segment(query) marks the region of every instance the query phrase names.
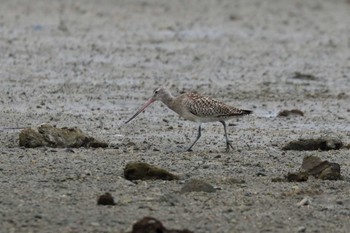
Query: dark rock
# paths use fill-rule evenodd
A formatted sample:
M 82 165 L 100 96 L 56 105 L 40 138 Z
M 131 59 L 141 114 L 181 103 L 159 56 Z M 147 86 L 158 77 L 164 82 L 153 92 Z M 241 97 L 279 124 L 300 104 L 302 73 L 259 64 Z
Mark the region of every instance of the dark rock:
M 257 172 L 255 175 L 259 177 L 261 177 L 266 176 L 266 174 L 262 172 Z
M 114 199 L 111 194 L 107 192 L 107 193 L 104 194 L 100 196 L 99 197 L 97 201 L 97 204 L 100 205 L 115 205 Z
M 76 152 L 71 148 L 67 148 L 66 147 L 65 152 L 74 153 Z
M 171 180 L 177 180 L 180 178 L 179 177 L 165 170 L 166 169 L 159 168 L 155 166 L 140 162 L 133 162 L 127 164 L 124 170 L 124 177 L 129 180 L 150 180 L 154 179 Z
M 285 181 L 292 182 L 300 182 L 307 181 L 309 176 L 313 176 L 318 179 L 327 180 L 337 180 L 341 179 L 340 169 L 340 165 L 336 163 L 332 163 L 328 161 L 322 161 L 319 157 L 313 156 L 305 156 L 303 160 L 303 162 L 300 171 L 295 173 L 289 173 L 284 177 L 286 178 L 276 178 L 272 179 L 272 182 L 281 182 Z
M 306 181 L 308 176 L 313 176 L 318 179 L 329 180 L 337 180 L 341 179 L 340 170 L 340 165 L 336 163 L 332 163 L 328 161 L 323 161 L 319 158 L 315 156 L 306 156 L 303 160 L 303 165 L 302 163 L 301 171 L 298 173 L 291 173 L 287 175 L 287 180 L 290 181 Z
M 90 147 L 108 147 L 108 144 L 97 140 L 92 137 L 85 135 L 80 129 L 76 128 L 57 128 L 51 125 L 47 124 L 43 124 L 35 128 L 28 128 L 24 129 L 20 132 L 19 139 L 19 145 L 29 148 L 42 147 L 67 148 Z
M 293 110 L 283 110 L 279 112 L 277 116 L 280 117 L 295 116 L 304 116 L 304 114 L 301 110 L 295 109 L 291 109 Z
M 340 165 L 336 163 L 328 163 L 326 168 L 322 170 L 320 174 L 318 176 L 319 179 L 326 180 L 338 180 L 342 179 L 340 173 Z
M 144 218 L 134 224 L 132 228 L 132 232 L 130 233 L 162 233 L 166 231 L 166 229 L 161 222 L 154 218 L 150 217 L 144 217 Z
M 308 180 L 308 178 L 309 174 L 306 172 L 301 172 L 297 173 L 288 173 L 286 177 L 284 178 L 289 182 L 303 182 Z
M 49 144 L 45 139 L 36 129 L 30 128 L 26 128 L 21 131 L 19 137 L 19 145 L 22 146 L 29 148 L 32 148 L 44 146 L 49 146 Z
M 327 161 L 320 161 L 319 163 L 315 163 L 314 165 L 315 166 L 311 168 L 307 170 L 306 170 L 309 174 L 316 177 L 317 178 L 323 171 L 331 166 L 331 163 Z
M 302 163 L 301 169 L 304 171 L 308 171 L 316 166 L 322 162 L 322 161 L 319 157 L 315 156 L 305 156 Z
M 166 229 L 160 221 L 152 217 L 144 217 L 144 218 L 134 224 L 130 233 L 193 233 L 193 232 L 186 229 L 184 230 L 170 230 Z
M 303 80 L 311 80 L 313 81 L 318 79 L 318 78 L 311 74 L 306 74 L 299 72 L 295 72 L 292 78 L 294 79 Z
M 308 172 L 308 173 L 316 178 L 326 180 L 337 180 L 341 179 L 340 170 L 340 165 L 337 163 L 332 163 L 328 161 L 323 161 L 319 158 L 315 156 L 307 156 L 303 158 L 302 170 Z
M 181 193 L 190 192 L 215 192 L 216 190 L 213 186 L 201 180 L 196 179 L 192 179 L 185 183 L 181 190 Z
M 340 149 L 343 145 L 342 141 L 339 139 L 335 138 L 321 137 L 323 138 L 309 139 L 301 139 L 287 143 L 282 149 L 283 150 L 296 150 L 301 151 L 320 150 L 324 151 L 331 150 L 336 150 Z

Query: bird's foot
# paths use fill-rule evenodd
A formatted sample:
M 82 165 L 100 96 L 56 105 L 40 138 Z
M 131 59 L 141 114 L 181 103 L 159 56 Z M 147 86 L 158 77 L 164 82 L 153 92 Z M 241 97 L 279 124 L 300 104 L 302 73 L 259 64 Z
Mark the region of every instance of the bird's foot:
M 234 149 L 234 148 L 231 143 L 231 142 L 228 141 L 226 144 L 226 152 L 229 152 L 230 150 L 231 147 L 233 151 Z
M 193 150 L 192 151 L 191 147 L 187 149 L 186 152 L 192 152 Z

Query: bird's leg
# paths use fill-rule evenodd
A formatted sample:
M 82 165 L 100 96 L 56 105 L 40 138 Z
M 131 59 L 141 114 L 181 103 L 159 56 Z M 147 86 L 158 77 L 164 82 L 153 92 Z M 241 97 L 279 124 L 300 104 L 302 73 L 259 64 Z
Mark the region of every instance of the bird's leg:
M 199 124 L 198 128 L 198 132 L 197 136 L 195 140 L 192 144 L 187 150 L 188 151 L 192 151 L 192 149 L 191 149 L 196 142 L 198 141 L 201 136 L 201 124 Z
M 234 149 L 228 138 L 227 133 L 226 125 L 225 121 L 220 121 L 223 125 L 224 126 L 224 130 L 226 142 L 226 152 L 229 152 L 231 146 L 232 149 Z

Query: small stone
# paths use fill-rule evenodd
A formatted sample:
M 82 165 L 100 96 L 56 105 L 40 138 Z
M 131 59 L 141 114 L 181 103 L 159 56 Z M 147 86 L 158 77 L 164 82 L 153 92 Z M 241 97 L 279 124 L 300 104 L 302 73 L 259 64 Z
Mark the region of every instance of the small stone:
M 282 150 L 292 150 L 303 151 L 320 150 L 325 151 L 332 150 L 336 150 L 340 149 L 343 145 L 342 141 L 340 139 L 328 137 L 320 137 L 322 138 L 310 139 L 301 139 L 287 143 L 286 145 L 282 147 Z
M 215 192 L 216 190 L 213 186 L 201 180 L 196 179 L 192 179 L 185 183 L 181 190 L 181 193 L 192 192 Z
M 155 166 L 140 162 L 130 162 L 132 163 L 128 163 L 124 169 L 124 175 L 125 179 L 130 180 L 151 180 L 155 179 L 168 180 L 178 180 L 179 178 L 178 176 L 171 173 L 165 170 L 166 169 L 159 168 Z
M 302 233 L 306 232 L 306 227 L 302 226 L 298 227 L 297 233 L 298 231 L 298 233 Z
M 322 171 L 318 177 L 319 179 L 326 180 L 339 180 L 341 179 L 340 170 L 340 165 L 336 163 L 327 163 L 327 165 L 328 167 L 323 170 Z
M 304 116 L 304 114 L 301 110 L 297 109 L 294 109 L 290 110 L 283 110 L 279 112 L 277 116 L 280 117 L 296 116 Z
M 338 200 L 337 199 L 336 204 L 341 205 L 345 204 L 344 203 L 342 200 Z
M 294 79 L 303 80 L 311 80 L 313 81 L 318 79 L 318 78 L 311 74 L 307 74 L 299 72 L 295 72 L 292 78 Z
M 262 177 L 266 176 L 266 174 L 262 172 L 258 172 L 257 171 L 256 176 L 261 177 Z
M 301 172 L 297 173 L 288 173 L 286 177 L 285 177 L 288 182 L 303 182 L 308 180 L 308 178 L 309 174 L 306 172 Z
M 162 223 L 156 219 L 151 217 L 144 217 L 143 219 L 137 222 L 133 225 L 132 232 L 130 233 L 150 233 L 165 232 L 166 230 Z
M 115 205 L 114 199 L 111 194 L 107 192 L 107 193 L 104 194 L 100 196 L 99 197 L 97 201 L 97 204 L 100 205 Z
M 76 152 L 71 148 L 67 148 L 66 147 L 65 152 L 74 153 Z
M 132 228 L 132 231 L 128 233 L 193 233 L 193 232 L 186 229 L 182 230 L 172 230 L 166 229 L 160 221 L 152 217 L 144 217 L 144 218 L 135 223 Z
M 97 227 L 101 225 L 97 222 L 91 222 L 91 226 Z

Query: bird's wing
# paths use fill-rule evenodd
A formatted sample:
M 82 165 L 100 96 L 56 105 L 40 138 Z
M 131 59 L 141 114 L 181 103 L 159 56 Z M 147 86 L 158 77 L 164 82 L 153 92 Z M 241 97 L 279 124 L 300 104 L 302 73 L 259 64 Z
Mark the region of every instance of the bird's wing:
M 199 117 L 220 117 L 236 115 L 240 115 L 242 114 L 241 110 L 238 109 L 227 105 L 217 100 L 213 99 L 209 97 L 199 95 L 195 93 L 188 93 L 187 96 L 185 104 L 187 109 L 193 114 Z
M 207 117 L 220 116 L 229 114 L 230 110 L 228 106 L 221 102 L 216 100 L 209 97 L 199 95 L 194 93 L 190 93 L 186 102 L 186 106 L 189 111 L 194 115 L 198 116 L 199 117 Z

